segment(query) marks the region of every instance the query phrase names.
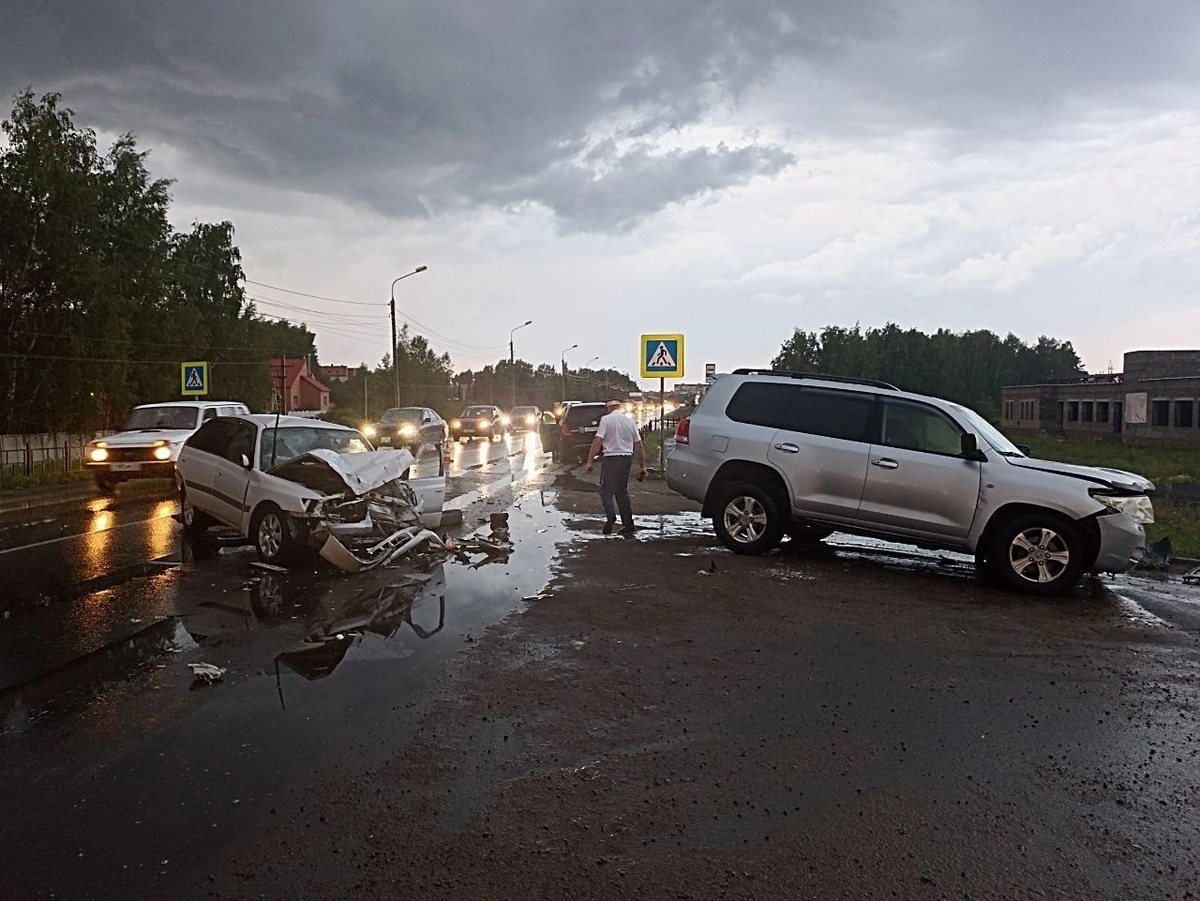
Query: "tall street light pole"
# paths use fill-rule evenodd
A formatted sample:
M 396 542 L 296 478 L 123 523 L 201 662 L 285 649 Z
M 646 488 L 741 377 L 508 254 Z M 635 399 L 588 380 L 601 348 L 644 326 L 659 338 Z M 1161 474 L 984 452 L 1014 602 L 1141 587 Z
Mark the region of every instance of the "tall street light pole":
M 510 410 L 517 405 L 515 403 L 516 398 L 515 393 L 516 389 L 515 384 L 515 361 L 513 337 L 516 330 L 532 324 L 532 320 L 528 320 L 510 331 L 510 340 L 509 344 L 510 350 L 510 369 L 511 387 Z
M 426 271 L 428 267 L 424 264 L 393 280 L 391 287 L 390 313 L 391 317 L 391 359 L 393 372 L 394 392 L 394 407 L 400 407 L 400 389 L 397 346 L 396 306 L 395 302 L 394 289 L 397 282 L 413 275 Z
M 564 349 L 561 354 L 562 372 L 562 400 L 567 400 L 567 370 L 565 358 L 565 353 L 570 350 L 577 348 L 579 344 L 574 344 L 569 347 Z

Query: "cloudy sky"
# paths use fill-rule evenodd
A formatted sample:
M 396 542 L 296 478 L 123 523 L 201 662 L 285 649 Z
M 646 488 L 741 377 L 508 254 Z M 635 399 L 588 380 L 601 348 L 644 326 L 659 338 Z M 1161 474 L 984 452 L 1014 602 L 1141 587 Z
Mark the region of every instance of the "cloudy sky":
M 464 369 L 506 358 L 513 327 L 518 358 L 553 363 L 604 365 L 637 374 L 640 333 L 684 333 L 687 381 L 701 381 L 706 361 L 722 369 L 767 363 L 795 328 L 815 332 L 828 325 L 991 331 L 1033 343 L 1041 334 L 1072 343 L 1090 371 L 1120 370 L 1126 349 L 1200 348 L 1200 215 L 1200 4 L 1192 0 L 880 0 L 255 0 L 107 0 L 0 0 L 0 78 L 6 118 L 18 90 L 60 91 L 79 125 L 95 128 L 105 150 L 118 133 L 133 132 L 155 176 L 173 178 L 173 223 L 231 220 L 259 312 L 310 324 L 323 362 L 376 365 L 387 350 L 392 280 L 422 264 L 429 270 L 394 285 L 401 318 Z

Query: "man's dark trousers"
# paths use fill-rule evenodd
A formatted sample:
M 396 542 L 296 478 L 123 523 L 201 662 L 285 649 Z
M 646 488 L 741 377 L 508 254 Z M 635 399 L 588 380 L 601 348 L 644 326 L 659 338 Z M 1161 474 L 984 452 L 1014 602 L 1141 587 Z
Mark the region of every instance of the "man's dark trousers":
M 628 491 L 628 482 L 631 469 L 632 459 L 630 455 L 612 456 L 606 454 L 601 459 L 599 494 L 607 517 L 610 522 L 615 521 L 619 510 L 623 528 L 633 529 L 633 517 L 630 498 Z

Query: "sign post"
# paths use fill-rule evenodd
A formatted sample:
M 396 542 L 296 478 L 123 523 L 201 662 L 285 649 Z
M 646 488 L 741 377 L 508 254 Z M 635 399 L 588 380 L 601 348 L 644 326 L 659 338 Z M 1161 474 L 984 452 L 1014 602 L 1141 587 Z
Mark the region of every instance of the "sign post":
M 683 334 L 641 334 L 641 378 L 659 377 L 660 381 L 659 400 L 659 474 L 665 473 L 665 378 L 682 378 L 684 374 L 684 338 Z
M 205 395 L 209 393 L 208 362 L 182 362 L 181 367 L 181 392 L 183 396 L 192 396 Z

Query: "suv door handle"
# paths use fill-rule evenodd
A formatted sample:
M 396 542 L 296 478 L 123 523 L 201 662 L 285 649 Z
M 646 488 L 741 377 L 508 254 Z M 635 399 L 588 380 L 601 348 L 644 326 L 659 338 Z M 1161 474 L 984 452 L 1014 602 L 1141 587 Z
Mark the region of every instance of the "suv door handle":
M 786 453 L 798 453 L 800 449 L 798 445 L 793 443 L 787 442 L 789 443 L 780 443 L 773 445 L 774 449 L 782 451 Z
M 897 469 L 899 465 L 897 461 L 893 459 L 884 457 L 871 461 L 872 465 L 882 468 L 889 469 Z

